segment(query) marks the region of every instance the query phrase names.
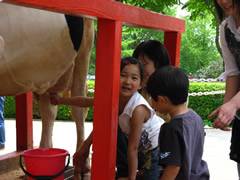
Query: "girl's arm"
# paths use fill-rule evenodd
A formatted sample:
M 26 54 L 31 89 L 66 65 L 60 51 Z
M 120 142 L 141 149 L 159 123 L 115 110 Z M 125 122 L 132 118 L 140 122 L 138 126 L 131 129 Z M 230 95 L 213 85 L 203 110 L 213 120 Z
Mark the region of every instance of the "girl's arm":
M 136 178 L 137 169 L 138 165 L 138 148 L 141 134 L 142 128 L 144 121 L 148 119 L 150 117 L 150 113 L 148 109 L 145 106 L 141 105 L 139 106 L 137 106 L 133 112 L 132 119 L 131 117 L 130 124 L 130 131 L 128 139 L 128 155 L 129 175 L 128 180 L 135 180 Z
M 166 166 L 160 179 L 161 180 L 175 180 L 175 179 L 179 172 L 180 168 L 180 166 L 168 165 L 170 166 Z
M 74 106 L 83 107 L 92 107 L 93 105 L 94 98 L 92 97 L 79 96 L 67 98 L 61 97 L 56 94 L 52 94 L 51 96 L 50 94 L 50 100 L 52 104 L 57 105 L 61 104 Z
M 87 160 L 89 156 L 90 150 L 90 148 L 92 144 L 93 132 L 91 132 L 91 133 L 88 137 L 83 143 L 80 149 L 76 152 L 75 153 L 73 157 L 73 164 L 75 168 L 75 172 L 84 173 L 88 172 L 90 169 L 87 165 Z

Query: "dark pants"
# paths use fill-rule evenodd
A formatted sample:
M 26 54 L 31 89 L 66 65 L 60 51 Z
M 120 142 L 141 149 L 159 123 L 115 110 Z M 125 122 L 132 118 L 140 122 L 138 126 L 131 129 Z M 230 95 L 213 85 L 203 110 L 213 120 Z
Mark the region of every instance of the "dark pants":
M 160 149 L 156 148 L 155 149 L 150 151 L 145 154 L 139 153 L 138 156 L 138 169 L 140 173 L 140 174 L 137 178 L 137 180 L 158 180 L 159 178 L 160 171 L 159 160 L 158 162 L 159 156 L 159 150 Z M 117 172 L 116 176 L 117 178 L 122 177 L 128 177 L 128 163 L 127 156 L 128 140 L 126 136 L 122 131 L 120 127 L 118 127 L 117 146 L 117 160 L 116 164 L 117 168 Z M 146 163 L 146 159 L 147 157 L 149 161 L 150 159 L 150 165 L 149 167 L 145 167 Z
M 233 120 L 232 131 L 231 143 L 230 150 L 230 159 L 231 159 L 239 163 L 240 163 L 240 120 L 237 118 L 236 118 Z
M 238 170 L 238 175 L 240 180 L 240 119 L 236 117 L 233 121 L 232 128 L 231 144 L 230 149 L 230 159 L 235 161 L 239 164 L 237 164 Z
M 117 142 L 117 156 L 116 160 L 117 172 L 117 177 L 127 177 L 128 175 L 128 163 L 127 156 L 128 140 L 126 136 L 122 131 L 120 127 L 118 125 Z

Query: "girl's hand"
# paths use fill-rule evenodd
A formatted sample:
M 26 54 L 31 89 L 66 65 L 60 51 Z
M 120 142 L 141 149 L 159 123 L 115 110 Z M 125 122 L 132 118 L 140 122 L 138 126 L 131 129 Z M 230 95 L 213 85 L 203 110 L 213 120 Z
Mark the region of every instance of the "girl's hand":
M 61 97 L 59 95 L 55 94 L 50 94 L 50 103 L 54 105 L 59 105 L 60 103 L 60 101 Z
M 89 156 L 90 148 L 91 147 L 84 143 L 83 144 L 80 149 L 80 150 L 75 153 L 73 157 L 73 164 L 75 168 L 75 172 L 82 173 L 86 173 L 90 171 L 90 167 L 88 165 L 87 160 Z

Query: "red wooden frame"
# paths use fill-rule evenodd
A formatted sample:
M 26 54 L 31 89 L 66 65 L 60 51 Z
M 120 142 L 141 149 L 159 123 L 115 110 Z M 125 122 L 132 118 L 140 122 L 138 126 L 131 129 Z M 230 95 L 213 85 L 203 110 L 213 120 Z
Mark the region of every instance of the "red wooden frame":
M 32 119 L 32 93 L 30 92 L 24 94 L 16 96 L 15 101 L 16 99 L 16 135 L 17 133 L 16 141 L 17 151 L 20 151 L 28 149 L 33 148 L 33 138 Z
M 180 61 L 180 49 L 181 33 L 184 32 L 185 26 L 184 21 L 176 18 L 152 12 L 136 7 L 127 5 L 111 0 L 26 0 L 5 0 L 5 2 L 42 9 L 63 13 L 92 17 L 98 19 L 98 34 L 96 60 L 96 80 L 95 91 L 94 114 L 93 154 L 92 169 L 92 179 L 104 179 L 109 180 L 114 179 L 115 173 L 116 142 L 118 107 L 119 81 L 119 77 L 121 46 L 121 39 L 122 23 L 140 27 L 155 29 L 164 31 L 165 35 L 164 39 L 164 43 L 169 52 L 171 59 L 171 63 L 178 66 Z M 17 98 L 17 122 L 22 122 L 17 124 L 17 136 L 19 140 L 17 142 L 17 149 L 22 150 L 32 147 L 32 116 L 30 110 L 32 106 L 30 99 L 30 93 Z M 23 110 L 22 102 L 26 103 Z M 22 132 L 28 132 L 23 135 Z

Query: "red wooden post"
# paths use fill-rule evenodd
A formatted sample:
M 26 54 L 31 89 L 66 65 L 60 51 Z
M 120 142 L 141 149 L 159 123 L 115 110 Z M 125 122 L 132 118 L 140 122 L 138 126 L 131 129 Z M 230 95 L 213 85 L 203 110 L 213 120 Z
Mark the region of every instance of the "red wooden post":
M 121 22 L 113 21 L 114 20 L 98 19 L 98 27 L 96 61 L 96 69 L 95 100 L 94 104 L 93 145 L 92 179 L 113 180 L 115 176 L 116 148 L 117 131 L 118 113 L 119 82 L 120 78 L 120 62 L 121 40 L 121 31 L 122 26 Z
M 171 64 L 177 66 L 181 65 L 180 64 L 180 53 L 181 37 L 181 33 L 179 32 L 165 32 L 164 35 L 164 44 L 167 49 L 168 49 L 171 60 Z
M 33 136 L 32 127 L 32 93 L 30 92 L 16 96 L 16 137 L 17 151 L 20 151 L 28 149 L 33 147 L 33 139 L 32 134 Z

